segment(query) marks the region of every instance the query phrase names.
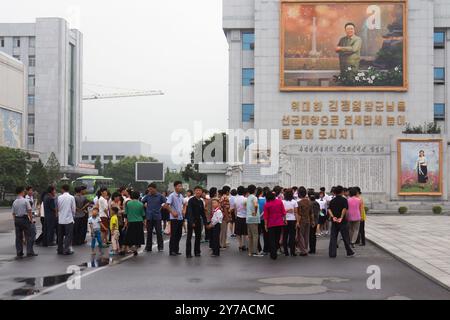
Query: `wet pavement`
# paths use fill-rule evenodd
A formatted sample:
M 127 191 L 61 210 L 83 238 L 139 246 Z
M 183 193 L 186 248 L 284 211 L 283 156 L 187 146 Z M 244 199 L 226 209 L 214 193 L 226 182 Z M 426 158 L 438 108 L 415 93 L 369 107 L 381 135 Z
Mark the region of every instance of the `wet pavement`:
M 415 299 L 450 299 L 450 292 L 410 268 L 375 246 L 369 244 L 365 247 L 356 247 L 358 256 L 350 259 L 345 257 L 345 253 L 342 247 L 338 249 L 338 258 L 330 259 L 327 255 L 328 238 L 321 238 L 318 243 L 318 255 L 305 257 L 291 257 L 279 256 L 279 260 L 273 261 L 266 257 L 248 257 L 246 253 L 239 253 L 236 239 L 229 239 L 231 247 L 221 252 L 221 256 L 217 258 L 209 257 L 207 244 L 202 244 L 202 257 L 189 259 L 184 256 L 172 257 L 168 255 L 168 244 L 166 239 L 165 252 L 142 253 L 138 256 L 113 257 L 96 255 L 92 256 L 89 246 L 74 247 L 75 254 L 70 256 L 56 256 L 56 248 L 35 248 L 40 256 L 19 261 L 14 260 L 13 233 L 0 233 L 0 299 L 158 299 L 231 300 L 254 299 L 387 299 L 392 300 Z M 371 275 L 367 273 L 368 268 L 374 265 L 380 267 L 380 289 L 369 290 L 366 283 Z M 69 285 L 75 281 L 74 270 L 78 270 L 80 287 Z M 181 252 L 184 252 L 184 237 L 181 246 Z

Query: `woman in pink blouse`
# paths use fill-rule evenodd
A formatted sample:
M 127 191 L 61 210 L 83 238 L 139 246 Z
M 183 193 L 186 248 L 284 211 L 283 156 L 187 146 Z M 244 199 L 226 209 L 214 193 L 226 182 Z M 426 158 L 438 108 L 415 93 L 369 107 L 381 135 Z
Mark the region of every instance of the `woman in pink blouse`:
M 347 220 L 349 224 L 349 233 L 351 245 L 353 248 L 358 236 L 360 223 L 361 219 L 361 213 L 363 210 L 363 204 L 361 200 L 357 196 L 357 192 L 356 188 L 350 188 L 349 192 L 351 197 L 347 200 L 348 202 L 348 207 Z
M 286 211 L 282 201 L 276 198 L 275 192 L 270 191 L 266 193 L 266 203 L 264 207 L 264 212 L 265 228 L 268 233 L 269 237 L 269 246 L 270 256 L 273 260 L 277 259 L 277 253 L 282 229 L 286 224 Z

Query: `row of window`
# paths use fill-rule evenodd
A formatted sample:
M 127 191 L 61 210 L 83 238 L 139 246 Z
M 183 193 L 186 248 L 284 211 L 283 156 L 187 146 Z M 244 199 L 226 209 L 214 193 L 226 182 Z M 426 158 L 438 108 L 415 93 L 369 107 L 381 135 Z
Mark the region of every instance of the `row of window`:
M 35 67 L 36 65 L 36 57 L 34 55 L 30 55 L 29 57 L 28 55 L 28 66 L 31 67 Z M 13 57 L 17 60 L 21 61 L 21 56 L 19 55 L 13 55 Z
M 99 155 L 91 155 L 93 156 L 86 155 L 82 155 L 82 160 L 85 161 L 89 161 L 89 158 L 91 161 L 95 161 L 98 157 L 100 159 L 103 157 Z M 112 155 L 104 155 L 103 158 L 104 161 L 112 161 L 114 160 L 114 156 Z M 124 159 L 126 157 L 123 155 L 116 155 L 115 158 L 115 160 L 120 161 Z
M 445 41 L 446 35 L 445 31 L 435 31 L 434 34 L 434 47 L 437 48 L 444 48 L 445 46 Z
M 21 46 L 21 41 L 20 37 L 13 37 L 13 47 L 16 48 L 20 48 Z M 35 48 L 36 40 L 35 42 L 35 37 L 29 37 L 29 48 Z M 5 47 L 5 39 L 4 37 L 0 37 L 0 47 Z

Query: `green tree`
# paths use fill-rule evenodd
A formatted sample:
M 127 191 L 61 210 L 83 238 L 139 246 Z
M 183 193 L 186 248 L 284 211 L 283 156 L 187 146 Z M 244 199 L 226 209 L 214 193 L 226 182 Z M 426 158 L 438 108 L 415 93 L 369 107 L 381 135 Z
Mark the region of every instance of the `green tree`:
M 45 166 L 47 170 L 49 182 L 56 185 L 59 181 L 61 175 L 60 168 L 60 164 L 54 153 L 55 152 L 52 152 L 49 157 Z
M 95 163 L 94 166 L 95 164 L 95 169 L 97 169 L 99 175 L 103 175 L 103 168 L 102 164 L 100 160 L 100 157 L 96 157 Z
M 41 160 L 39 158 L 39 162 L 33 163 L 27 177 L 27 184 L 31 186 L 37 191 L 40 193 L 44 191 L 48 186 L 49 184 L 49 180 L 48 173 Z
M 151 157 L 142 157 L 127 157 L 118 162 L 110 167 L 108 169 L 107 176 L 114 179 L 116 185 L 121 186 L 125 186 L 132 187 L 138 190 L 143 191 L 147 187 L 147 183 L 143 182 L 135 182 L 135 168 L 136 162 L 156 162 L 159 161 Z
M 5 192 L 14 192 L 16 187 L 21 185 L 24 186 L 26 181 L 27 167 L 27 162 L 28 155 L 20 150 L 4 147 L 0 147 L 0 186 L 3 187 Z

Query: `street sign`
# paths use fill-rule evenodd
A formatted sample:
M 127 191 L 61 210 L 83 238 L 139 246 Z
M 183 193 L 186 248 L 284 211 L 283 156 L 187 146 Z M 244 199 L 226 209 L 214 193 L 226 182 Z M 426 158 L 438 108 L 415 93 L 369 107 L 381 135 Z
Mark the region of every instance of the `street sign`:
M 135 173 L 135 178 L 136 182 L 160 182 L 164 181 L 164 167 L 163 163 L 151 162 L 136 162 Z

